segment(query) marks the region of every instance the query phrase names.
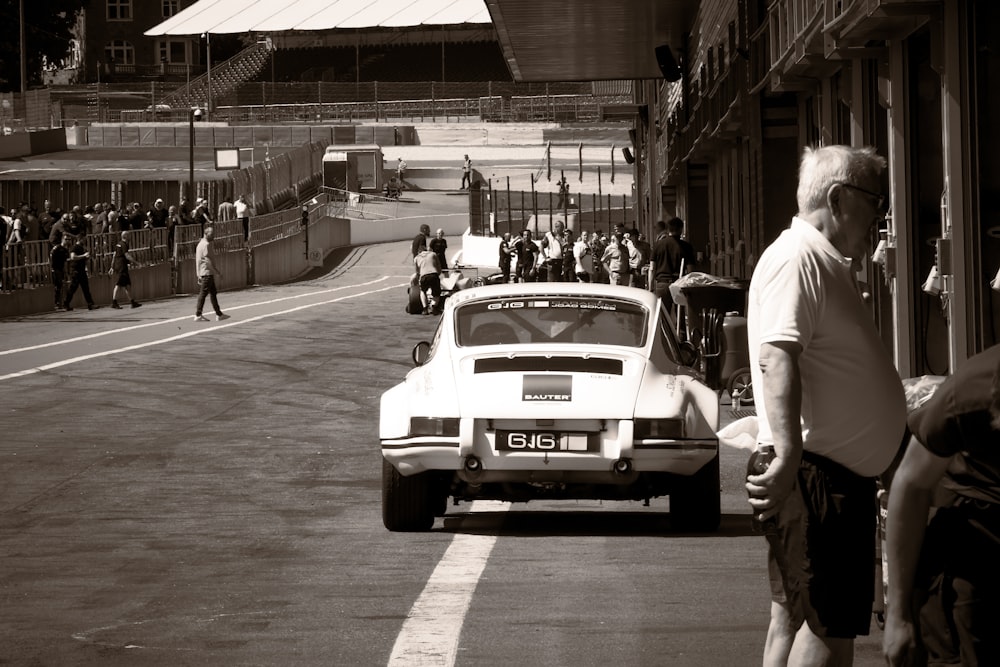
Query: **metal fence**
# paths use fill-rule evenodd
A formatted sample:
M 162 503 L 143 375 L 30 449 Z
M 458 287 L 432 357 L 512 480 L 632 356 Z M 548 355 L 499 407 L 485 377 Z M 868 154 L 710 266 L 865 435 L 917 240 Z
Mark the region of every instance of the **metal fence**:
M 485 121 L 599 121 L 601 105 L 631 102 L 631 86 L 597 86 L 591 83 L 525 83 L 495 82 L 437 82 L 287 83 L 251 82 L 240 84 L 233 92 L 213 100 L 212 120 L 239 123 L 278 122 L 430 120 L 439 121 L 474 119 Z M 165 107 L 162 102 L 173 89 L 160 81 L 143 84 L 94 84 L 72 87 L 51 88 L 51 100 L 61 105 L 62 124 L 104 122 L 186 121 L 190 110 Z
M 247 249 L 247 240 L 241 220 L 212 222 L 214 233 L 212 246 L 215 252 L 219 254 Z M 174 250 L 175 262 L 195 258 L 197 246 L 203 235 L 203 227 L 197 224 L 175 226 L 174 233 Z
M 21 242 L 2 249 L 3 264 L 0 273 L 0 283 L 5 291 L 16 289 L 29 289 L 51 284 L 51 268 L 50 253 L 52 246 L 47 240 Z M 129 231 L 130 254 L 138 265 L 150 265 L 168 261 L 171 254 L 168 243 L 168 230 L 162 227 Z M 111 268 L 116 246 L 122 236 L 120 231 L 101 234 L 91 234 L 78 239 L 90 256 L 87 260 L 87 270 L 90 275 L 106 274 Z
M 499 235 L 505 232 L 519 234 L 522 229 L 529 228 L 535 233 L 549 231 L 556 220 L 576 220 L 574 231 L 610 231 L 614 225 L 620 223 L 628 227 L 634 225 L 636 220 L 633 197 L 626 195 L 587 193 L 573 193 L 562 197 L 558 193 L 501 189 L 494 189 L 489 185 L 480 191 L 479 209 L 485 215 L 479 216 L 479 225 L 475 224 L 477 216 L 472 216 L 472 233 L 483 235 Z
M 340 215 L 345 214 L 349 217 L 373 219 L 392 219 L 398 217 L 399 199 L 361 193 L 357 193 L 345 190 L 327 187 L 323 187 L 322 191 L 331 203 L 339 204 L 342 208 Z

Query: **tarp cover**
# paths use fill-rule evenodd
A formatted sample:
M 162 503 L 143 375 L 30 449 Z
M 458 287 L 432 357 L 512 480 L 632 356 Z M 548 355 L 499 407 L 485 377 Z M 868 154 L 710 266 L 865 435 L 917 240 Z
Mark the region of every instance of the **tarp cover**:
M 199 0 L 199 1 L 144 33 L 148 36 L 239 33 L 252 32 L 304 31 L 384 27 L 405 27 L 425 25 L 491 24 L 491 17 L 484 0 L 279 0 Z

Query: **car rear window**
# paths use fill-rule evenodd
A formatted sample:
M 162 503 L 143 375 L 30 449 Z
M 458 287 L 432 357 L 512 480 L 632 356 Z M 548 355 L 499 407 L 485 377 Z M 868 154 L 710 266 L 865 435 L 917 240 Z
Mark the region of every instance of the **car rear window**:
M 507 344 L 603 344 L 633 347 L 644 347 L 647 335 L 648 312 L 641 304 L 623 299 L 575 297 L 516 297 L 469 303 L 456 308 L 455 315 L 457 344 L 462 347 Z

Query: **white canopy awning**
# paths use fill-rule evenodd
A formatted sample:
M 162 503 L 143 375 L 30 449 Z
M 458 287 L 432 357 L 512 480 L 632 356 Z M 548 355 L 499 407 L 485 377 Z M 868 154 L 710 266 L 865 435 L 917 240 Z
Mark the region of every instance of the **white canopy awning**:
M 406 27 L 426 25 L 491 24 L 491 18 L 484 0 L 278 0 L 201 0 L 144 33 L 148 36 L 245 33 L 258 32 L 304 31 L 384 27 Z

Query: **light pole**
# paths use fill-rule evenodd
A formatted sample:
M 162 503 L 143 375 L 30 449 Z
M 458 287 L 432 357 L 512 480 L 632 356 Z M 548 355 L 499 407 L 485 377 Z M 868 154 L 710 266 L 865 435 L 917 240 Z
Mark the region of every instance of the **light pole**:
M 211 120 L 212 98 L 212 84 L 211 71 L 212 67 L 211 56 L 210 32 L 205 32 L 204 36 L 206 40 L 207 79 L 207 94 L 206 119 Z
M 188 192 L 189 208 L 195 200 L 194 181 L 194 151 L 195 141 L 194 122 L 201 119 L 203 111 L 199 108 L 191 108 L 189 111 L 189 177 L 188 181 L 189 187 Z

